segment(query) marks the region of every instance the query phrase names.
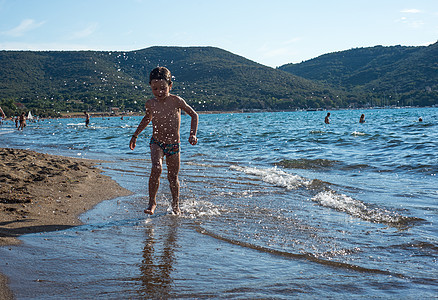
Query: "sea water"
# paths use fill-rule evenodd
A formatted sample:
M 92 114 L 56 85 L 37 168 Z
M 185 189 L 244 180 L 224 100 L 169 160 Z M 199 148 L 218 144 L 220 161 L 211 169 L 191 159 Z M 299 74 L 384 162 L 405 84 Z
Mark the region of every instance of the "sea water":
M 18 299 L 58 299 L 62 298 L 97 299 L 192 298 L 310 298 L 435 298 L 438 294 L 438 228 L 438 160 L 438 108 L 408 109 L 331 110 L 331 124 L 324 124 L 324 111 L 204 114 L 199 117 L 198 145 L 192 146 L 187 142 L 191 118 L 183 115 L 181 129 L 181 217 L 169 214 L 171 198 L 164 166 L 155 216 L 146 216 L 142 211 L 147 205 L 147 184 L 150 167 L 149 140 L 152 132 L 149 126 L 139 137 L 136 150 L 132 151 L 128 148 L 130 138 L 142 117 L 92 118 L 90 127 L 84 127 L 84 118 L 51 120 L 29 123 L 22 133 L 7 123 L 0 128 L 0 146 L 35 150 L 46 153 L 105 160 L 100 167 L 122 186 L 132 191 L 133 195 L 103 202 L 81 216 L 84 225 L 61 231 L 24 235 L 22 246 L 2 247 L 0 270 L 10 278 L 10 286 Z M 358 122 L 362 112 L 367 120 L 363 125 Z

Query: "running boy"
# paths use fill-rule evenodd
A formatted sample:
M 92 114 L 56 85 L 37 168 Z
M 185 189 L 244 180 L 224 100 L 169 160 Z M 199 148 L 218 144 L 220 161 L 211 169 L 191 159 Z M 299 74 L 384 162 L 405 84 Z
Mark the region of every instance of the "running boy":
M 136 130 L 130 141 L 130 149 L 133 150 L 136 146 L 137 137 L 152 120 L 152 126 L 153 132 L 150 142 L 151 158 L 152 164 L 149 182 L 149 207 L 143 212 L 152 215 L 157 207 L 156 199 L 162 167 L 163 159 L 165 155 L 168 172 L 167 176 L 169 181 L 172 198 L 172 209 L 175 214 L 180 214 L 179 201 L 179 183 L 178 176 L 180 165 L 180 134 L 181 110 L 185 111 L 191 118 L 191 127 L 189 141 L 191 145 L 197 145 L 197 137 L 198 115 L 183 99 L 175 95 L 169 94 L 172 87 L 171 75 L 170 71 L 164 67 L 159 67 L 151 70 L 149 81 L 154 97 L 146 102 L 145 106 L 146 110 L 145 115 Z

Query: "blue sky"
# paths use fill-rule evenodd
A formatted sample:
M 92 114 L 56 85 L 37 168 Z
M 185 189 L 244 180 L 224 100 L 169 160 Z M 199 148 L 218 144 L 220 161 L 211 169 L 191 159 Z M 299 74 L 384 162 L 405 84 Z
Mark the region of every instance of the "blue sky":
M 300 0 L 264 0 L 169 0 L 165 1 L 127 0 L 0 0 L 0 50 L 88 50 L 125 51 L 142 49 L 152 46 L 211 46 L 218 47 L 265 65 L 274 67 L 289 63 L 297 63 L 327 53 L 359 47 L 401 45 L 411 46 L 428 45 L 438 40 L 438 0 Z

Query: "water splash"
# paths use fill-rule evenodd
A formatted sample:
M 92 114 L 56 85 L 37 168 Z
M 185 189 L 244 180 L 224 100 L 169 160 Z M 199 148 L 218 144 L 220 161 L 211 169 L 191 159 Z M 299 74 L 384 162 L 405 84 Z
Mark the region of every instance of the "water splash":
M 281 170 L 276 167 L 268 169 L 264 169 L 248 167 L 234 166 L 230 166 L 230 168 L 239 171 L 244 172 L 244 173 L 261 177 L 263 181 L 272 184 L 276 186 L 283 187 L 289 190 L 296 189 L 300 187 L 304 187 L 308 186 L 311 182 L 300 176 L 296 175 L 290 174 Z
M 343 194 L 339 194 L 333 191 L 324 191 L 319 193 L 310 200 L 314 201 L 324 207 L 332 208 L 338 211 L 344 212 L 355 217 L 368 221 L 376 223 L 384 223 L 394 225 L 404 225 L 414 220 L 419 220 L 400 215 L 400 214 L 381 208 L 373 208 L 361 201 L 354 199 L 351 197 Z
M 338 193 L 330 188 L 331 184 L 317 179 L 310 180 L 300 176 L 288 173 L 275 167 L 267 169 L 237 166 L 234 165 L 229 168 L 251 175 L 255 175 L 263 181 L 278 187 L 282 187 L 288 190 L 292 190 L 300 188 L 304 188 L 315 194 L 311 199 L 313 201 L 324 207 L 327 207 L 342 212 L 344 212 L 354 217 L 367 221 L 375 223 L 381 223 L 388 224 L 392 226 L 404 226 L 416 221 L 421 221 L 421 219 L 403 216 L 397 213 L 381 207 L 374 207 L 361 201 L 344 194 Z

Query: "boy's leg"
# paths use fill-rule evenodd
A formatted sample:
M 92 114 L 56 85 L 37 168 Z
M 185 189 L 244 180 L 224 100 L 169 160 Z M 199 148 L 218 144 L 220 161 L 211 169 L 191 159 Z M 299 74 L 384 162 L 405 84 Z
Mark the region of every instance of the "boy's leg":
M 155 144 L 150 145 L 151 155 L 151 160 L 152 164 L 149 181 L 149 206 L 144 212 L 148 214 L 153 214 L 157 205 L 156 201 L 156 197 L 158 190 L 160 181 L 160 177 L 162 170 L 162 163 L 164 154 L 161 148 Z
M 180 167 L 180 153 L 177 153 L 166 157 L 166 161 L 168 172 L 168 178 L 170 186 L 170 188 L 172 196 L 172 208 L 174 213 L 176 214 L 180 214 L 181 212 L 179 206 L 179 190 L 180 186 L 179 184 L 178 175 Z

